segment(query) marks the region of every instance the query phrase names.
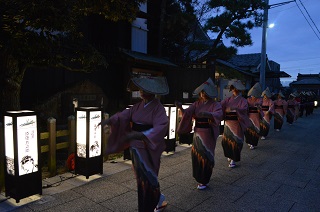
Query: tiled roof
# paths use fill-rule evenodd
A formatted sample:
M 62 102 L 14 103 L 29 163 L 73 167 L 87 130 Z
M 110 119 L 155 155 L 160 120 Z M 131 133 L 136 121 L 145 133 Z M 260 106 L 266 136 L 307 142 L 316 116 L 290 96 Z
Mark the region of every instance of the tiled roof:
M 218 59 L 215 61 L 226 66 L 234 69 L 244 74 L 252 76 L 257 76 L 251 73 L 252 72 L 247 72 L 247 71 L 243 69 L 228 62 L 223 60 Z
M 281 71 L 277 72 L 269 71 L 270 72 L 266 72 L 266 77 L 273 78 L 289 78 L 292 76 L 286 73 L 287 72 Z
M 191 60 L 192 61 L 196 61 L 205 57 L 206 57 L 209 51 L 209 48 L 208 50 L 198 51 L 199 50 L 194 50 L 190 51 L 189 56 Z
M 297 81 L 292 82 L 291 85 L 320 85 L 320 78 L 316 78 L 312 79 L 311 78 L 309 79 L 304 79 Z
M 261 60 L 261 53 L 255 53 L 251 54 L 246 54 L 236 55 L 231 58 L 228 62 L 229 62 L 237 66 L 242 67 L 256 67 L 260 64 Z
M 196 40 L 194 41 L 194 45 L 198 45 L 199 48 L 202 47 L 202 49 L 196 49 L 189 52 L 189 59 L 190 57 L 191 61 L 195 61 L 203 59 L 207 56 L 211 47 L 215 41 L 215 39 L 211 39 L 209 40 Z M 222 42 L 219 44 L 223 44 Z
M 172 66 L 177 66 L 176 64 L 172 63 L 169 61 L 162 58 L 157 57 L 142 53 L 128 50 L 122 49 L 121 51 L 128 56 L 135 60 L 142 61 L 147 61 L 153 63 L 165 65 Z

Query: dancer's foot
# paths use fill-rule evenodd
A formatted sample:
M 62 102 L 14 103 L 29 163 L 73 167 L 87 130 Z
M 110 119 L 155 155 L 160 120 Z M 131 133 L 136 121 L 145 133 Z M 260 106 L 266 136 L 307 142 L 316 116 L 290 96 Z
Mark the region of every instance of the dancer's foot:
M 198 184 L 197 189 L 199 190 L 203 190 L 207 188 L 207 185 L 205 184 Z
M 161 193 L 158 204 L 154 210 L 154 212 L 159 212 L 164 211 L 164 210 L 167 206 L 168 203 L 165 201 L 165 196 L 162 194 Z
M 228 166 L 230 168 L 234 168 L 236 165 L 234 161 L 232 159 Z

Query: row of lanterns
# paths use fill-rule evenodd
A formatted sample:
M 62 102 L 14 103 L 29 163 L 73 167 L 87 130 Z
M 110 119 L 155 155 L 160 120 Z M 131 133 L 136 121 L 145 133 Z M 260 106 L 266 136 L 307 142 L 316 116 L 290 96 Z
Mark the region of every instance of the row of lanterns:
M 21 111 L 7 111 L 4 116 L 4 136 L 6 169 L 5 172 L 5 195 L 15 199 L 17 203 L 24 198 L 36 194 L 42 194 L 42 179 L 41 170 L 39 166 L 40 162 L 40 154 L 39 133 L 37 127 L 37 114 L 33 111 L 23 110 Z M 76 109 L 76 138 L 75 173 L 86 176 L 87 180 L 93 174 L 103 173 L 102 135 L 102 130 L 99 124 L 102 120 L 102 112 L 101 108 L 95 107 L 80 107 Z M 176 130 L 178 117 L 181 117 L 174 105 L 164 105 L 166 111 L 169 118 L 169 127 L 167 136 L 165 138 L 167 152 L 174 152 L 176 147 Z M 179 142 L 184 143 L 191 144 L 193 131 L 188 135 L 180 135 Z M 124 152 L 124 159 L 129 159 L 128 153 Z M 182 108 L 186 108 L 190 105 L 185 104 Z
M 4 135 L 5 157 L 5 196 L 15 199 L 17 203 L 22 199 L 35 194 L 42 194 L 42 177 L 40 165 L 40 150 L 37 116 L 34 111 L 24 110 L 19 111 L 7 111 L 4 116 Z M 95 107 L 82 107 L 76 109 L 76 136 L 75 173 L 86 176 L 87 180 L 93 174 L 103 173 L 102 134 L 100 123 L 102 119 L 102 113 L 101 108 Z

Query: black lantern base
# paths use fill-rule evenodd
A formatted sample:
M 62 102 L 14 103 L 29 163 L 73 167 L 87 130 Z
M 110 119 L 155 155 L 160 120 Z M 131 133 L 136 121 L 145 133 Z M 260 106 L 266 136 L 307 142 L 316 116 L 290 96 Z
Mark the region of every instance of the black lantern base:
M 87 180 L 89 177 L 90 176 L 96 174 L 103 174 L 103 158 L 104 157 L 100 156 L 89 158 L 85 158 L 77 157 L 76 155 L 75 164 L 75 174 L 85 175 Z
M 128 148 L 124 150 L 123 155 L 123 159 L 126 160 L 131 160 L 131 157 L 129 148 Z
M 42 179 L 41 172 L 34 172 L 36 173 L 32 173 L 20 176 L 15 176 L 7 174 L 5 176 L 5 196 L 8 197 L 12 198 L 16 200 L 16 203 L 19 203 L 21 199 L 37 194 L 43 195 L 42 194 Z
M 175 152 L 176 148 L 176 140 L 175 138 L 173 139 L 165 139 L 166 147 L 165 151 L 168 153 L 169 152 Z
M 219 127 L 220 135 L 222 135 L 224 131 L 224 125 L 220 125 Z
M 189 133 L 185 134 L 179 134 L 179 143 L 182 144 L 186 144 L 191 145 L 193 142 L 193 133 Z

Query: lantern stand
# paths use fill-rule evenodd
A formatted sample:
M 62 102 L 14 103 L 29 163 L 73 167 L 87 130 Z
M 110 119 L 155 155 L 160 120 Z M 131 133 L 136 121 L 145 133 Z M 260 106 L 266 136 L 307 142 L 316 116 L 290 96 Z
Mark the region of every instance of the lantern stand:
M 219 128 L 219 134 L 222 135 L 223 135 L 224 130 L 224 126 L 225 122 L 223 119 L 220 123 Z
M 75 169 L 75 174 L 80 174 L 86 176 L 87 180 L 91 175 L 98 174 L 103 174 L 102 135 L 101 125 L 98 124 L 102 121 L 102 112 L 101 108 L 97 107 L 80 107 L 76 109 L 76 130 Z
M 165 137 L 166 149 L 164 150 L 168 153 L 169 152 L 175 152 L 176 148 L 176 132 L 177 114 L 177 107 L 173 104 L 164 104 L 164 107 L 166 111 L 166 113 L 169 119 L 168 131 L 166 136 Z
M 9 196 L 14 199 L 19 203 L 21 199 L 37 194 L 42 195 L 42 178 L 39 153 L 40 153 L 40 147 L 38 139 L 38 129 L 37 116 L 34 111 L 24 110 L 19 111 L 7 111 L 4 115 L 4 137 L 5 159 L 5 197 Z

